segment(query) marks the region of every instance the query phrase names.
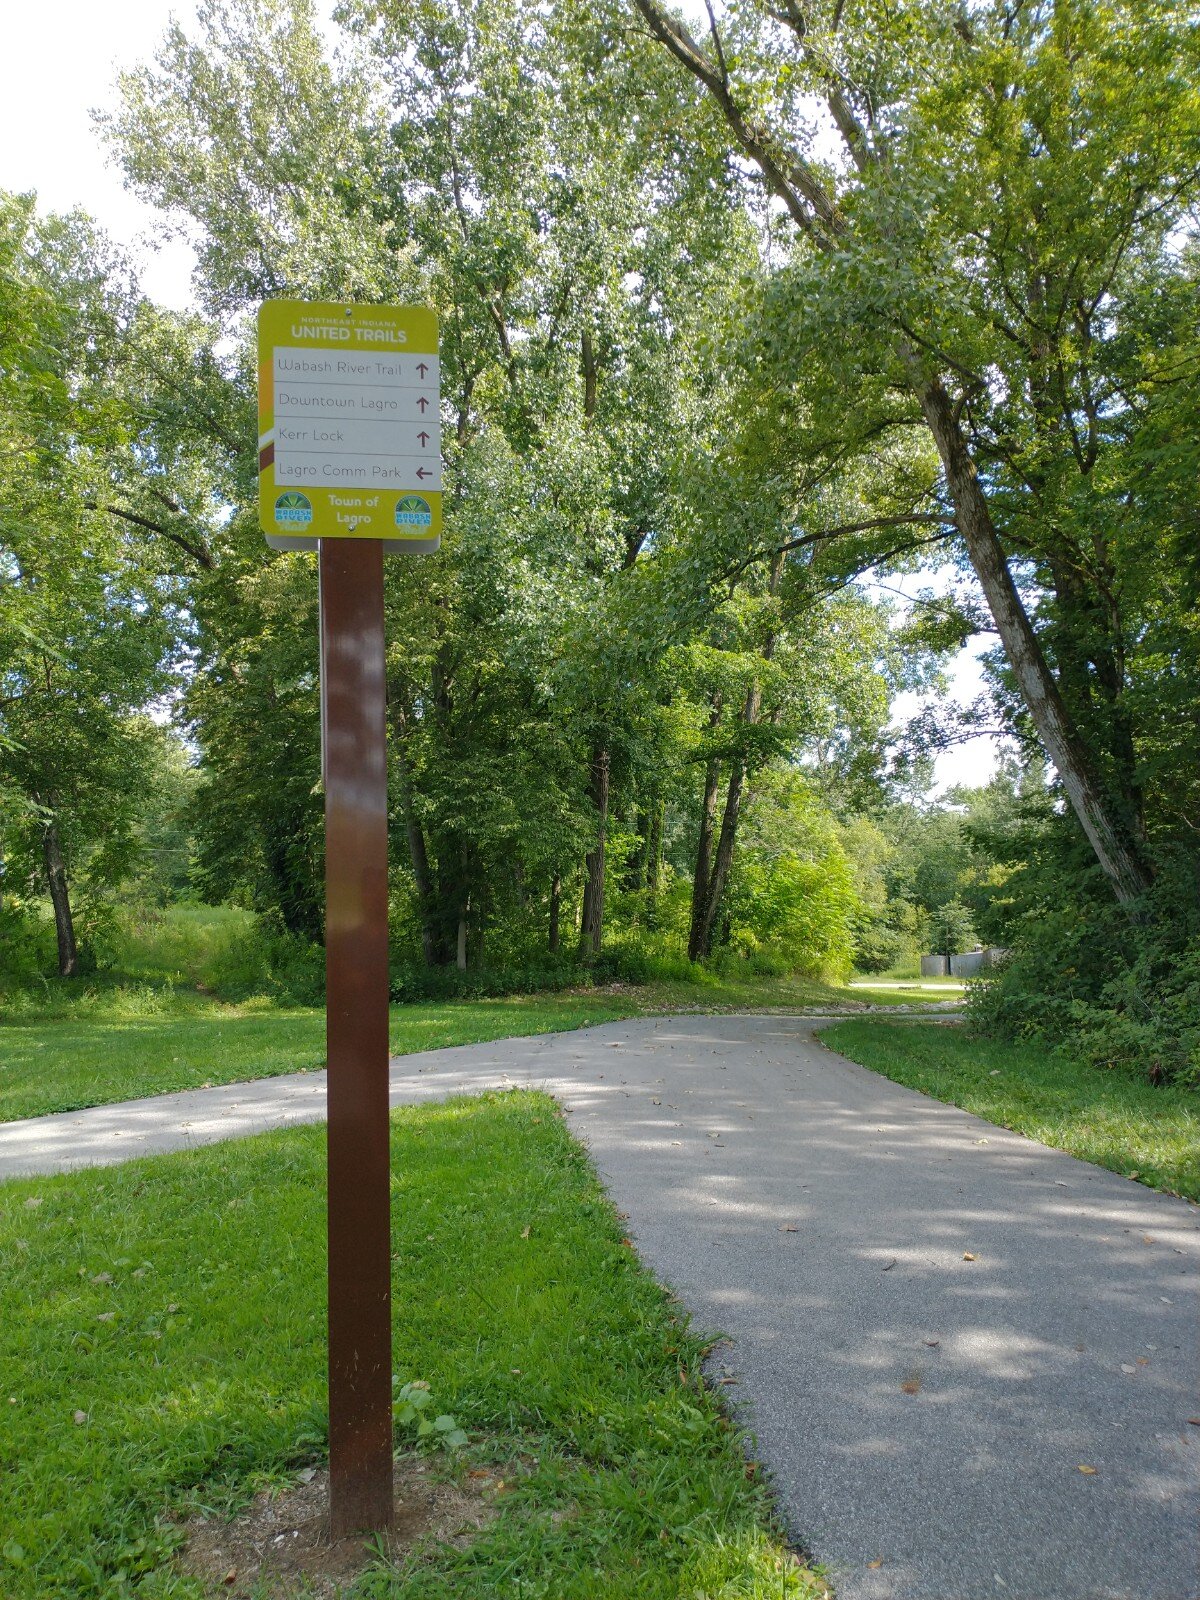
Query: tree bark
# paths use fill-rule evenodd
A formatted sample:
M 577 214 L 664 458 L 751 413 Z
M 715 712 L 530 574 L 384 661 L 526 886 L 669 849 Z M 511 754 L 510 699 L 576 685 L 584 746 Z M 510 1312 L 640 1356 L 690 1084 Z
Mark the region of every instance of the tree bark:
M 705 929 L 708 925 L 708 899 L 710 888 L 713 831 L 719 782 L 719 763 L 714 759 L 707 763 L 700 819 L 700 829 L 694 874 L 688 949 L 689 961 L 699 961 L 704 954 Z M 719 712 L 714 712 L 714 725 Z
M 716 925 L 733 860 L 748 763 L 744 756 L 735 760 L 731 772 L 717 848 L 705 899 L 703 919 L 698 942 L 703 956 L 707 958 L 712 954 Z M 742 712 L 742 725 L 748 728 L 758 724 L 762 708 L 762 685 L 756 678 L 747 693 Z M 783 551 L 776 551 L 772 558 L 768 576 L 768 593 L 773 597 L 777 595 L 782 575 L 784 556 Z M 763 643 L 761 654 L 765 663 L 773 660 L 778 639 L 776 627 L 772 625 Z
M 57 824 L 51 821 L 46 824 L 43 834 L 43 852 L 46 872 L 55 919 L 58 954 L 59 976 L 64 977 L 76 977 L 78 970 L 78 954 L 65 867 Z
M 1117 815 L 1090 754 L 1079 735 L 1014 584 L 977 471 L 942 381 L 925 379 L 914 386 L 942 462 L 959 529 L 1032 720 L 1058 773 L 1069 801 L 1120 903 L 1134 902 L 1150 888 L 1151 874 L 1132 834 Z
M 602 944 L 606 857 L 606 846 L 611 758 L 608 746 L 597 746 L 592 759 L 590 784 L 591 798 L 598 815 L 598 829 L 596 846 L 586 857 L 586 875 L 581 926 L 581 953 L 587 961 L 599 956 Z
M 581 368 L 584 380 L 584 415 L 587 422 L 591 423 L 595 416 L 597 404 L 597 370 L 592 337 L 589 331 L 584 330 L 581 336 Z
M 561 875 L 556 873 L 551 883 L 549 918 L 548 949 L 550 953 L 557 953 L 560 947 L 561 883 Z
M 717 847 L 704 902 L 703 915 L 697 941 L 701 956 L 708 958 L 712 953 L 716 923 L 732 864 L 747 767 L 745 758 L 735 760 L 731 771 Z M 761 687 L 756 681 L 747 694 L 742 720 L 745 726 L 753 726 L 758 722 L 761 709 Z M 764 653 L 766 660 L 773 654 L 774 639 L 773 634 Z

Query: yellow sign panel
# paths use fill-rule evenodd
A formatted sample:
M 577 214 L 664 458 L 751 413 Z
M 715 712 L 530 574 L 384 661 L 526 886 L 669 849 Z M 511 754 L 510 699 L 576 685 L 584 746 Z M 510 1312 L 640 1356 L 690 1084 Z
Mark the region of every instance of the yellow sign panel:
M 441 530 L 440 386 L 437 317 L 429 308 L 272 300 L 261 304 L 258 326 L 259 392 L 259 521 L 270 545 L 282 549 L 312 548 L 320 538 L 381 538 L 389 549 L 414 553 L 437 549 Z

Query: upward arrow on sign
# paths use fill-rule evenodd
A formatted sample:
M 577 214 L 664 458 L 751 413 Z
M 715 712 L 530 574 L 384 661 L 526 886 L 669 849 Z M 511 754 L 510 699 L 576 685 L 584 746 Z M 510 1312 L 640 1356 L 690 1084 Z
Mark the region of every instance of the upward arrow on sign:
M 417 364 L 418 372 L 422 379 L 424 379 L 428 371 L 427 363 L 421 362 Z
M 424 396 L 420 396 L 416 402 L 423 416 L 429 403 L 428 398 Z
M 423 448 L 427 448 L 430 436 L 426 431 L 422 430 L 418 433 L 417 437 Z

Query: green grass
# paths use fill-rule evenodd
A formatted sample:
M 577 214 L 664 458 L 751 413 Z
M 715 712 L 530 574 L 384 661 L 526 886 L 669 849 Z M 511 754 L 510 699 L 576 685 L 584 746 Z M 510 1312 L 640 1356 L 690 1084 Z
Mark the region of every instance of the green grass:
M 884 1076 L 1113 1171 L 1137 1178 L 1151 1187 L 1200 1201 L 1200 1095 L 1190 1089 L 1154 1086 L 1133 1070 L 1101 1070 L 1038 1046 L 972 1037 L 958 1027 L 855 1019 L 821 1030 L 826 1045 Z
M 399 1111 L 393 1119 L 394 1366 L 404 1380 L 421 1378 L 472 1438 L 447 1471 L 508 1462 L 513 1490 L 499 1501 L 499 1515 L 467 1552 L 441 1547 L 411 1569 L 374 1572 L 363 1592 L 378 1600 L 520 1596 L 525 1600 L 779 1600 L 824 1592 L 782 1549 L 764 1492 L 746 1466 L 742 1442 L 699 1379 L 704 1344 L 637 1261 L 589 1163 L 546 1096 L 516 1092 Z M 179 1155 L 0 1187 L 0 1255 L 5 1263 L 0 1318 L 0 1589 L 6 1600 L 181 1600 L 200 1591 L 171 1560 L 179 1516 L 199 1506 L 228 1510 L 324 1456 L 324 1135 L 321 1129 L 288 1130 Z
M 231 1004 L 170 984 L 89 984 L 50 986 L 46 997 L 0 1016 L 0 1122 L 188 1088 L 248 1080 L 322 1066 L 325 1058 L 324 1012 L 318 1008 L 287 1006 L 263 999 Z M 394 1054 L 561 1030 L 660 1011 L 812 1006 L 860 1001 L 871 994 L 878 1001 L 911 1000 L 909 991 L 839 989 L 802 979 L 709 980 L 702 983 L 661 983 L 641 987 L 486 1000 L 433 1002 L 392 1007 L 390 1045 Z

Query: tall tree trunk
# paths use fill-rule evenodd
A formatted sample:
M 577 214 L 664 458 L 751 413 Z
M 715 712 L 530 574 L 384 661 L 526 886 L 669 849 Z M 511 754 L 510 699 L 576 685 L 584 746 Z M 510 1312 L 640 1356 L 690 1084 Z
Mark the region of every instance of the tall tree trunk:
M 560 947 L 561 883 L 561 875 L 556 873 L 552 880 L 550 896 L 548 945 L 549 953 L 557 953 Z
M 747 767 L 744 759 L 736 759 L 731 771 L 717 847 L 704 900 L 703 915 L 697 941 L 702 956 L 707 958 L 712 955 L 715 929 L 733 859 Z M 756 681 L 747 694 L 742 717 L 744 726 L 753 726 L 758 722 L 761 709 L 761 687 Z M 766 660 L 772 656 L 775 642 L 772 634 L 764 653 Z
M 700 818 L 700 828 L 694 873 L 688 952 L 689 961 L 699 961 L 705 953 L 704 946 L 705 931 L 708 921 L 708 898 L 710 886 L 713 831 L 719 782 L 719 763 L 714 758 L 707 763 Z M 714 712 L 714 725 L 719 712 Z
M 719 839 L 706 894 L 699 943 L 704 958 L 712 955 L 714 935 L 732 865 L 747 771 L 747 761 L 743 758 L 735 760 L 730 776 Z M 756 679 L 747 692 L 741 719 L 744 727 L 753 727 L 759 722 L 762 708 L 762 684 Z M 773 598 L 778 592 L 784 564 L 784 553 L 777 550 L 772 558 L 768 574 L 768 592 Z M 765 663 L 773 660 L 778 638 L 777 629 L 772 626 L 763 643 L 761 654 Z
M 706 958 L 713 954 L 714 933 L 733 859 L 746 768 L 744 762 L 737 761 L 732 769 L 722 819 L 722 823 L 704 907 L 704 916 L 699 938 L 701 954 Z
M 583 957 L 589 961 L 599 956 L 602 943 L 606 861 L 606 841 L 608 816 L 611 755 L 607 746 L 597 746 L 592 757 L 590 788 L 591 798 L 598 816 L 597 844 L 587 856 L 580 940 Z
M 461 908 L 458 921 L 456 949 L 456 966 L 459 971 L 466 971 L 468 963 L 468 925 L 469 902 Z
M 1136 901 L 1150 886 L 1152 876 L 1130 829 L 1122 822 L 1068 711 L 1011 576 L 971 455 L 945 387 L 936 379 L 915 384 L 922 409 L 941 458 L 958 525 L 1028 711 L 1061 780 L 1070 803 L 1119 902 Z
M 46 824 L 43 834 L 43 855 L 55 920 L 58 952 L 59 976 L 72 977 L 78 973 L 78 952 L 74 929 L 65 867 L 57 824 L 51 821 Z

